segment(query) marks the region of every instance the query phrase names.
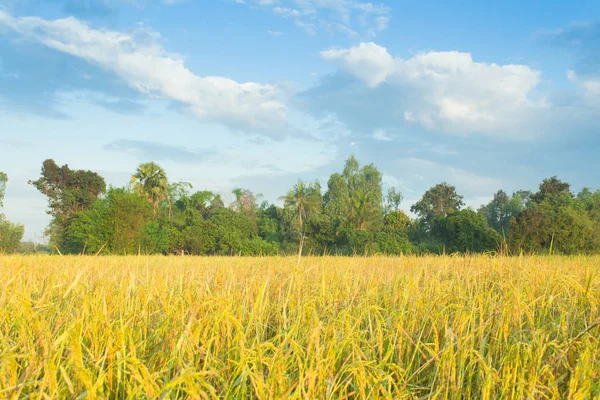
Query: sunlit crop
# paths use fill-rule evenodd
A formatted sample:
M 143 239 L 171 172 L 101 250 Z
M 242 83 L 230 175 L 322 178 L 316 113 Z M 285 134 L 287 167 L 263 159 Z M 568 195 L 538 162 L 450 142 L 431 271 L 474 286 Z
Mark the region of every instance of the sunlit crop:
M 600 257 L 495 257 L 303 258 L 298 265 L 296 258 L 257 258 L 0 256 L 0 398 L 209 398 L 306 399 L 347 398 L 513 398 L 558 398 L 587 399 L 600 396 L 600 329 L 593 324 L 600 318 Z

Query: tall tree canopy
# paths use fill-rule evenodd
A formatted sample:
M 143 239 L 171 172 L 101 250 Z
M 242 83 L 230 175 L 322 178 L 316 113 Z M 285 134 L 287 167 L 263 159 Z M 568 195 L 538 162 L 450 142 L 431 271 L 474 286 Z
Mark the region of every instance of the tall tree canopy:
M 72 170 L 66 165 L 59 167 L 53 159 L 48 159 L 43 162 L 41 173 L 41 177 L 35 181 L 29 181 L 37 190 L 48 197 L 49 207 L 48 213 L 53 216 L 56 221 L 59 225 L 64 225 L 68 219 L 78 212 L 88 209 L 106 189 L 106 185 L 104 179 L 95 172 L 82 170 Z
M 4 207 L 3 206 L 3 202 L 5 194 L 6 185 L 8 180 L 8 176 L 0 170 L 0 208 Z
M 315 182 L 311 184 L 307 184 L 300 179 L 295 186 L 284 196 L 280 199 L 284 200 L 284 206 L 290 208 L 297 216 L 297 221 L 300 232 L 301 230 L 302 232 L 304 221 L 309 213 L 320 211 L 322 206 L 322 201 L 321 188 L 319 183 Z
M 346 229 L 357 230 L 376 229 L 381 226 L 383 215 L 382 175 L 373 164 L 366 165 L 361 168 L 355 157 L 351 156 L 346 162 L 342 174 L 333 174 L 330 178 L 328 184 L 328 191 L 325 197 L 325 210 L 334 220 L 343 221 Z
M 341 172 L 330 175 L 324 195 L 318 181 L 309 183 L 299 180 L 282 198 L 283 206 L 268 203 L 248 189 L 237 188 L 232 191 L 234 197 L 227 208 L 220 195 L 206 190 L 193 191 L 192 185 L 185 182 L 171 183 L 163 169 L 154 162 L 141 164 L 132 176 L 132 185 L 122 188 L 111 188 L 106 194 L 104 180 L 94 172 L 70 169 L 67 165 L 60 167 L 51 160 L 44 161 L 40 179 L 29 182 L 47 196 L 49 201 L 51 248 L 67 253 L 98 252 L 125 254 L 138 253 L 236 255 L 299 254 L 385 254 L 457 252 L 476 252 L 501 250 L 570 254 L 600 252 L 600 192 L 584 189 L 575 197 L 569 184 L 553 177 L 544 180 L 535 195 L 528 191 L 517 191 L 510 196 L 502 190 L 497 191 L 490 202 L 476 212 L 464 206 L 463 198 L 452 185 L 444 182 L 430 188 L 410 209 L 418 218 L 412 219 L 400 209 L 402 194 L 391 186 L 384 196 L 381 172 L 372 164 L 361 166 L 356 158 L 348 157 Z M 0 251 L 14 251 L 23 235 L 22 226 L 9 223 L 0 213 Z M 8 177 L 0 172 L 0 205 Z
M 164 200 L 169 200 L 169 184 L 166 173 L 162 167 L 153 162 L 150 162 L 139 165 L 136 171 L 132 176 L 131 181 L 134 185 L 134 190 L 146 197 L 147 201 L 153 206 L 155 217 L 158 211 L 159 203 Z
M 500 190 L 494 194 L 492 201 L 486 205 L 481 206 L 478 212 L 484 218 L 487 223 L 487 225 L 495 230 L 500 234 L 507 235 L 509 230 L 509 224 L 511 219 L 525 209 L 528 200 L 531 194 L 525 191 L 519 191 L 515 193 L 510 197 L 502 190 Z
M 570 191 L 570 184 L 567 183 L 560 180 L 555 176 L 551 177 L 543 180 L 543 182 L 539 186 L 539 191 L 532 195 L 531 200 L 535 203 L 540 203 L 549 197 L 558 196 L 564 195 L 572 198 L 573 195 Z
M 446 217 L 453 213 L 459 211 L 464 204 L 462 196 L 458 194 L 455 187 L 444 182 L 436 185 L 425 192 L 422 198 L 418 202 L 411 206 L 411 211 L 419 216 L 426 226 L 430 227 L 433 220 L 440 217 Z
M 309 214 L 316 212 L 320 212 L 322 207 L 322 197 L 320 184 L 316 181 L 311 184 L 307 184 L 300 180 L 299 180 L 295 186 L 284 196 L 280 199 L 284 200 L 284 208 L 288 208 L 297 219 L 293 219 L 296 221 L 299 239 L 299 253 L 301 255 L 305 236 L 304 222 Z
M 24 226 L 20 224 L 14 224 L 7 220 L 4 214 L 0 213 L 0 253 L 13 253 L 17 250 L 24 234 Z M 4 173 L 0 171 L 0 209 L 3 208 L 3 201 L 5 194 L 6 185 L 8 181 L 8 176 Z

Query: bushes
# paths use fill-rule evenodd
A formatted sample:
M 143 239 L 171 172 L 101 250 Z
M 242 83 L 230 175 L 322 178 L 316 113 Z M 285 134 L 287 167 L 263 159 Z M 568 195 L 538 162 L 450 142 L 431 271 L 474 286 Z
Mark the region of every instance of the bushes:
M 20 224 L 15 224 L 5 219 L 4 215 L 0 214 L 0 253 L 13 253 L 18 251 L 19 249 L 20 242 L 24 234 L 24 226 Z
M 497 249 L 498 244 L 502 239 L 500 234 L 493 229 L 487 227 L 484 218 L 479 214 L 469 209 L 465 209 L 452 214 L 445 218 L 440 218 L 435 220 L 433 226 L 433 235 L 444 245 L 446 252 L 450 253 L 459 252 L 483 252 Z

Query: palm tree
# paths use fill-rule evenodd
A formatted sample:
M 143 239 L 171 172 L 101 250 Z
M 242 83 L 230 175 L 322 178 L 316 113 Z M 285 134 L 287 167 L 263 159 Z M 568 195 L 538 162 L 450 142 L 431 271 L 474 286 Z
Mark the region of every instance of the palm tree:
M 134 190 L 139 193 L 145 196 L 154 209 L 154 214 L 156 217 L 160 201 L 167 199 L 169 203 L 169 216 L 171 213 L 171 208 L 167 177 L 164 169 L 154 162 L 149 162 L 147 163 L 140 164 L 135 173 L 131 179 L 131 183 L 134 183 Z
M 317 181 L 314 184 L 308 185 L 302 181 L 300 179 L 297 184 L 288 192 L 286 196 L 279 198 L 284 201 L 284 206 L 289 207 L 297 213 L 300 237 L 299 248 L 299 257 L 301 256 L 305 235 L 304 226 L 304 222 L 309 213 L 316 211 L 322 206 L 322 199 L 320 191 L 320 186 Z

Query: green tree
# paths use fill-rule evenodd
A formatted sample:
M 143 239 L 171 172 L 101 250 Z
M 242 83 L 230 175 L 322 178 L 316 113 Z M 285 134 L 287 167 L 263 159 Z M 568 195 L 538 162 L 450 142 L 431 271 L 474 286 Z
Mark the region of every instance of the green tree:
M 82 170 L 72 170 L 66 165 L 59 167 L 51 158 L 43 162 L 40 179 L 28 182 L 48 198 L 49 209 L 47 213 L 53 217 L 49 229 L 52 246 L 61 247 L 63 240 L 63 236 L 73 216 L 78 213 L 89 209 L 106 189 L 105 180 L 95 172 Z
M 442 182 L 427 190 L 421 199 L 411 207 L 411 212 L 416 213 L 428 229 L 429 229 L 433 220 L 437 218 L 444 218 L 460 210 L 463 205 L 463 197 L 456 192 L 456 188 L 444 182 Z
M 4 215 L 0 212 L 0 253 L 13 253 L 17 251 L 24 234 L 24 226 L 20 224 L 14 224 L 7 220 Z M 5 194 L 6 184 L 8 180 L 8 176 L 4 173 L 0 171 L 0 210 L 3 206 L 3 201 Z
M 532 196 L 531 206 L 515 216 L 510 222 L 509 244 L 514 252 L 524 251 L 533 252 L 547 252 L 551 250 L 556 253 L 569 254 L 597 252 L 600 247 L 600 226 L 596 218 L 599 214 L 596 210 L 595 203 L 600 199 L 588 190 L 583 190 L 576 199 L 571 192 L 569 184 L 552 177 L 543 181 L 538 192 Z
M 201 219 L 208 219 L 210 214 L 214 210 L 216 205 L 220 208 L 223 206 L 219 196 L 210 191 L 198 191 L 189 196 L 183 196 L 177 200 L 175 204 L 176 208 L 184 215 L 189 224 L 193 223 L 194 220 Z
M 386 213 L 381 231 L 377 233 L 376 237 L 378 243 L 379 251 L 385 254 L 396 255 L 400 254 L 411 253 L 413 250 L 409 237 L 408 229 L 411 223 L 410 219 L 403 211 L 396 209 Z
M 284 208 L 290 209 L 296 217 L 295 219 L 297 226 L 299 240 L 298 247 L 298 254 L 301 255 L 306 233 L 304 226 L 304 222 L 308 215 L 314 212 L 319 212 L 322 207 L 322 200 L 320 184 L 316 181 L 312 184 L 307 184 L 300 180 L 296 184 L 285 196 L 279 198 L 284 201 Z
M 500 190 L 495 193 L 492 201 L 486 205 L 481 206 L 477 213 L 481 214 L 486 221 L 488 226 L 494 229 L 502 235 L 507 235 L 511 218 L 521 212 L 526 206 L 530 193 L 523 191 L 519 191 L 515 193 L 510 198 L 504 191 Z
M 5 253 L 13 253 L 18 251 L 20 243 L 23 237 L 24 233 L 24 226 L 20 224 L 14 224 L 7 220 L 3 214 L 0 214 L 0 254 Z
M 148 224 L 156 224 L 152 219 L 152 207 L 145 197 L 136 192 L 132 192 L 121 188 L 111 188 L 105 198 L 98 201 L 88 210 L 76 214 L 68 228 L 66 234 L 64 247 L 67 252 L 74 253 L 93 253 L 102 252 L 112 254 L 135 254 L 141 251 L 145 253 L 164 250 L 166 237 L 159 231 L 159 227 L 155 225 L 147 227 Z
M 136 171 L 132 176 L 131 181 L 134 185 L 133 187 L 135 191 L 143 195 L 152 206 L 154 211 L 154 216 L 158 214 L 159 205 L 161 201 L 167 200 L 169 205 L 169 214 L 171 214 L 171 206 L 169 190 L 169 182 L 165 170 L 157 164 L 153 162 L 147 162 L 139 165 Z
M 328 190 L 325 196 L 325 211 L 338 226 L 338 230 L 344 231 L 353 230 L 378 230 L 382 222 L 384 211 L 383 207 L 382 180 L 381 174 L 372 163 L 361 168 L 357 160 L 352 156 L 347 159 L 342 174 L 332 174 L 328 182 Z
M 551 177 L 543 180 L 543 182 L 539 186 L 539 191 L 531 196 L 531 201 L 538 204 L 542 202 L 546 199 L 550 197 L 554 197 L 560 195 L 565 195 L 569 197 L 573 198 L 573 195 L 570 191 L 570 184 L 567 183 L 560 180 L 555 176 Z
M 3 206 L 3 202 L 5 194 L 6 185 L 8 180 L 8 176 L 4 173 L 0 171 L 0 208 L 4 207 Z
M 393 211 L 398 211 L 401 203 L 403 199 L 402 193 L 398 191 L 393 187 L 388 189 L 385 201 L 385 205 L 384 210 L 386 214 Z
M 483 216 L 469 209 L 464 209 L 450 214 L 446 217 L 439 217 L 433 221 L 433 235 L 441 241 L 445 247 L 446 251 L 450 253 L 459 252 L 480 252 L 496 250 L 498 245 L 501 241 L 501 237 L 499 233 L 493 229 L 487 227 Z

